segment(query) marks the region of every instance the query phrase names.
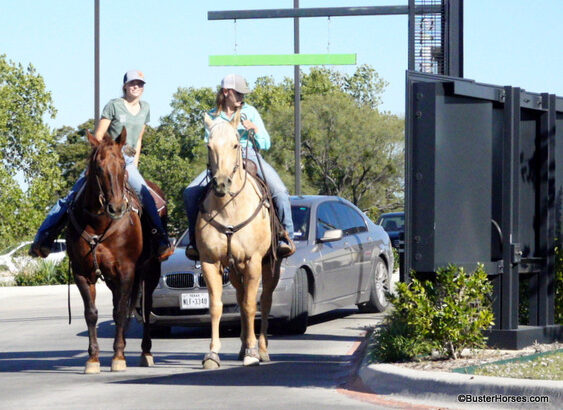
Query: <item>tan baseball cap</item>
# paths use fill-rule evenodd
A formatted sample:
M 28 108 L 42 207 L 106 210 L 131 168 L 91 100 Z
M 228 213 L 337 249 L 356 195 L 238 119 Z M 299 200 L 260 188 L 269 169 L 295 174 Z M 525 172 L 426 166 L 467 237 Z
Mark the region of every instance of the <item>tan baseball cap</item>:
M 250 90 L 246 81 L 242 76 L 235 74 L 229 74 L 225 76 L 221 82 L 221 88 L 228 89 L 233 89 L 239 93 L 246 94 L 250 93 Z

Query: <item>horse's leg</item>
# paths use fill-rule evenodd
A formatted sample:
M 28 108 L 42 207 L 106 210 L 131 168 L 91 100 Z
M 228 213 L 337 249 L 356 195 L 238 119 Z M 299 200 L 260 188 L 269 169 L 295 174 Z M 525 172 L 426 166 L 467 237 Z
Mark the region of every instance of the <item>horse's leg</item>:
M 261 305 L 261 325 L 258 343 L 260 360 L 264 362 L 269 362 L 270 358 L 268 352 L 268 341 L 267 336 L 269 323 L 268 319 L 272 303 L 272 296 L 279 279 L 279 262 L 274 266 L 275 271 L 272 271 L 271 262 L 267 262 L 262 265 L 262 291 L 260 307 Z
M 220 367 L 219 353 L 221 346 L 219 335 L 219 326 L 223 308 L 222 297 L 222 276 L 220 273 L 219 263 L 211 264 L 213 263 L 203 262 L 202 265 L 203 274 L 208 288 L 210 301 L 211 331 L 211 335 L 210 352 L 206 354 L 202 362 L 204 369 L 211 369 Z
M 236 293 L 237 303 L 239 307 L 241 307 L 243 302 L 243 297 L 244 291 L 243 287 L 242 278 L 238 271 L 231 269 L 229 272 L 229 278 L 234 288 L 235 286 Z M 241 332 L 240 334 L 241 346 L 238 357 L 238 360 L 243 360 L 246 346 L 246 337 L 247 331 L 246 326 L 246 322 L 243 310 L 240 308 L 241 325 Z
M 125 266 L 122 264 L 120 271 L 121 275 L 115 275 L 120 279 L 116 284 L 116 291 L 114 291 L 114 320 L 116 328 L 113 347 L 114 351 L 114 355 L 112 360 L 111 371 L 122 371 L 126 370 L 126 362 L 124 352 L 126 344 L 125 337 L 125 333 L 129 318 L 129 302 L 133 284 L 135 266 Z
M 142 307 L 145 317 L 143 317 L 143 328 L 142 351 L 140 361 L 140 366 L 145 367 L 150 367 L 154 366 L 154 359 L 151 353 L 152 341 L 150 331 L 150 313 L 152 309 L 152 305 L 153 301 L 152 294 L 158 283 L 160 275 L 160 264 L 155 257 L 151 262 L 148 263 L 143 274 L 143 282 L 141 283 L 142 301 Z
M 98 318 L 98 312 L 95 303 L 96 291 L 95 284 L 90 284 L 84 276 L 79 275 L 75 275 L 75 282 L 79 290 L 83 300 L 84 306 L 84 315 L 88 330 L 89 340 L 89 349 L 88 347 L 89 358 L 86 363 L 84 373 L 89 374 L 100 373 L 99 350 L 97 339 L 97 331 L 96 326 Z M 77 270 L 74 266 L 73 269 L 76 273 Z
M 256 343 L 256 337 L 254 327 L 254 322 L 257 308 L 256 304 L 257 300 L 257 293 L 260 281 L 261 273 L 261 257 L 253 256 L 248 263 L 245 270 L 243 282 L 244 292 L 241 310 L 244 314 L 244 319 L 246 323 L 246 339 L 245 341 L 246 347 L 243 365 L 248 366 L 258 365 L 260 360 Z

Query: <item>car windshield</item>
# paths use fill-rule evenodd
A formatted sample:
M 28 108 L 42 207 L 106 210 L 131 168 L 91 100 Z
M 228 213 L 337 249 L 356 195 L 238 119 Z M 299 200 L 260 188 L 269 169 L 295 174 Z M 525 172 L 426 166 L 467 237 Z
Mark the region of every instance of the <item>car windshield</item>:
M 292 206 L 292 217 L 294 228 L 294 241 L 302 241 L 307 240 L 309 232 L 309 220 L 310 208 L 303 206 Z
M 389 232 L 403 230 L 404 228 L 404 215 L 383 215 L 379 221 L 379 225 L 381 225 L 385 231 Z

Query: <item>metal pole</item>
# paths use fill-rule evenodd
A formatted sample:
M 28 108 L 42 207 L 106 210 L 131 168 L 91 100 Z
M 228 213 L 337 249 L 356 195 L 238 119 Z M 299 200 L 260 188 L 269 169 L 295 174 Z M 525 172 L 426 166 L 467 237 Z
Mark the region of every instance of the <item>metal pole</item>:
M 95 81 L 94 111 L 94 115 L 95 127 L 97 127 L 99 121 L 99 117 L 100 111 L 99 112 L 100 102 L 99 71 L 99 19 L 100 7 L 99 0 L 95 0 L 95 35 L 94 33 L 95 41 L 95 48 L 94 52 L 95 56 L 95 76 L 94 83 Z
M 294 130 L 295 136 L 295 195 L 301 195 L 301 132 L 300 109 L 300 66 L 295 64 L 294 69 L 294 122 L 295 126 Z M 299 55 L 299 17 L 294 17 L 294 53 Z M 294 8 L 299 9 L 299 0 L 294 0 Z
M 415 70 L 415 4 L 414 0 L 409 0 L 408 5 L 408 70 L 413 71 Z

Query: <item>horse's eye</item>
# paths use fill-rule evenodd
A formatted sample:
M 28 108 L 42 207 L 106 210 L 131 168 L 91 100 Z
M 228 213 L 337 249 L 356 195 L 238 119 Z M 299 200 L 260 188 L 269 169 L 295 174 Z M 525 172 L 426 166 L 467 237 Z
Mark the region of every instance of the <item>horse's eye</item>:
M 233 148 L 236 149 L 238 149 L 239 145 L 237 144 L 235 144 Z

